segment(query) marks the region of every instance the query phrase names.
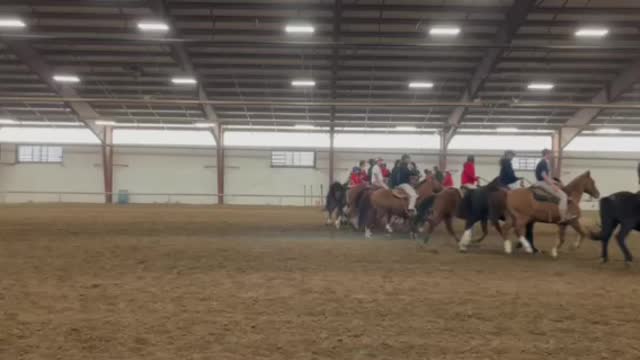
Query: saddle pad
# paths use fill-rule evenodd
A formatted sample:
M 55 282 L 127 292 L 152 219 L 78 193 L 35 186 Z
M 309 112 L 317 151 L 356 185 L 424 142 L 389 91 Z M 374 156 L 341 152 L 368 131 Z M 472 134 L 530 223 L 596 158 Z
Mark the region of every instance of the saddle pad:
M 557 196 L 551 193 L 545 189 L 540 187 L 535 186 L 531 186 L 529 189 L 533 194 L 535 200 L 539 202 L 547 202 L 555 204 L 559 204 L 560 200 Z
M 398 197 L 396 198 L 404 199 L 408 198 L 408 194 L 404 191 L 401 189 L 393 189 L 392 192 L 393 196 Z

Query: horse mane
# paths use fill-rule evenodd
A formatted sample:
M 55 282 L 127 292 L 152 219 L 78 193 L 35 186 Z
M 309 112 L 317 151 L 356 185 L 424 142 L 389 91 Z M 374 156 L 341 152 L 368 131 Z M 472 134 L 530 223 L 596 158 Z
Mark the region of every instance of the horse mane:
M 499 177 L 496 177 L 490 182 L 486 185 L 485 184 L 485 188 L 492 190 L 500 188 L 500 186 Z
M 575 178 L 561 189 L 567 193 L 569 193 L 571 189 L 572 189 L 581 181 L 587 176 L 589 172 L 588 171 L 581 174 Z

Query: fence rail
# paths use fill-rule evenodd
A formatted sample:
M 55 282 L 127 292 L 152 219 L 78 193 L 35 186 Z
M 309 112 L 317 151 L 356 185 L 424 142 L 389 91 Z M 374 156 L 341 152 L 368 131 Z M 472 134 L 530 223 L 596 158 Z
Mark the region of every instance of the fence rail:
M 216 204 L 220 196 L 228 204 L 301 206 L 322 206 L 324 201 L 324 196 L 309 194 L 268 194 L 234 193 L 219 194 L 215 193 L 176 193 L 154 192 L 127 192 L 128 203 L 174 203 L 197 204 Z M 117 197 L 120 193 L 69 191 L 37 191 L 9 190 L 0 192 L 0 202 L 7 203 L 42 202 L 70 202 L 103 203 L 106 195 L 112 194 L 114 202 L 118 202 Z

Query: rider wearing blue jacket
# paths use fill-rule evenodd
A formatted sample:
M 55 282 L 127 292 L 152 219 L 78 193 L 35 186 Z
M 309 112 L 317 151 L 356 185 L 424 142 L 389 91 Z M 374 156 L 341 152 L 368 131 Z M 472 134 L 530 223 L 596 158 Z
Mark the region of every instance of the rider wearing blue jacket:
M 501 185 L 505 187 L 514 188 L 518 188 L 518 183 L 521 179 L 516 176 L 512 165 L 512 160 L 516 155 L 514 151 L 508 150 L 504 154 L 500 161 L 500 169 L 499 180 Z

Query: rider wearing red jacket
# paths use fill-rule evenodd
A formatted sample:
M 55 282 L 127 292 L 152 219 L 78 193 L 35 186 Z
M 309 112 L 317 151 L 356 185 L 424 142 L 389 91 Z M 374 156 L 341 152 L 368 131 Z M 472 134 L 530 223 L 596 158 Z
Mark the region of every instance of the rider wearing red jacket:
M 476 188 L 478 184 L 479 177 L 476 176 L 475 167 L 475 159 L 473 155 L 469 155 L 463 167 L 463 171 L 461 175 L 461 186 L 468 188 Z
M 445 171 L 444 180 L 443 178 L 442 186 L 446 188 L 454 187 L 454 181 L 452 176 L 450 172 L 449 171 Z

